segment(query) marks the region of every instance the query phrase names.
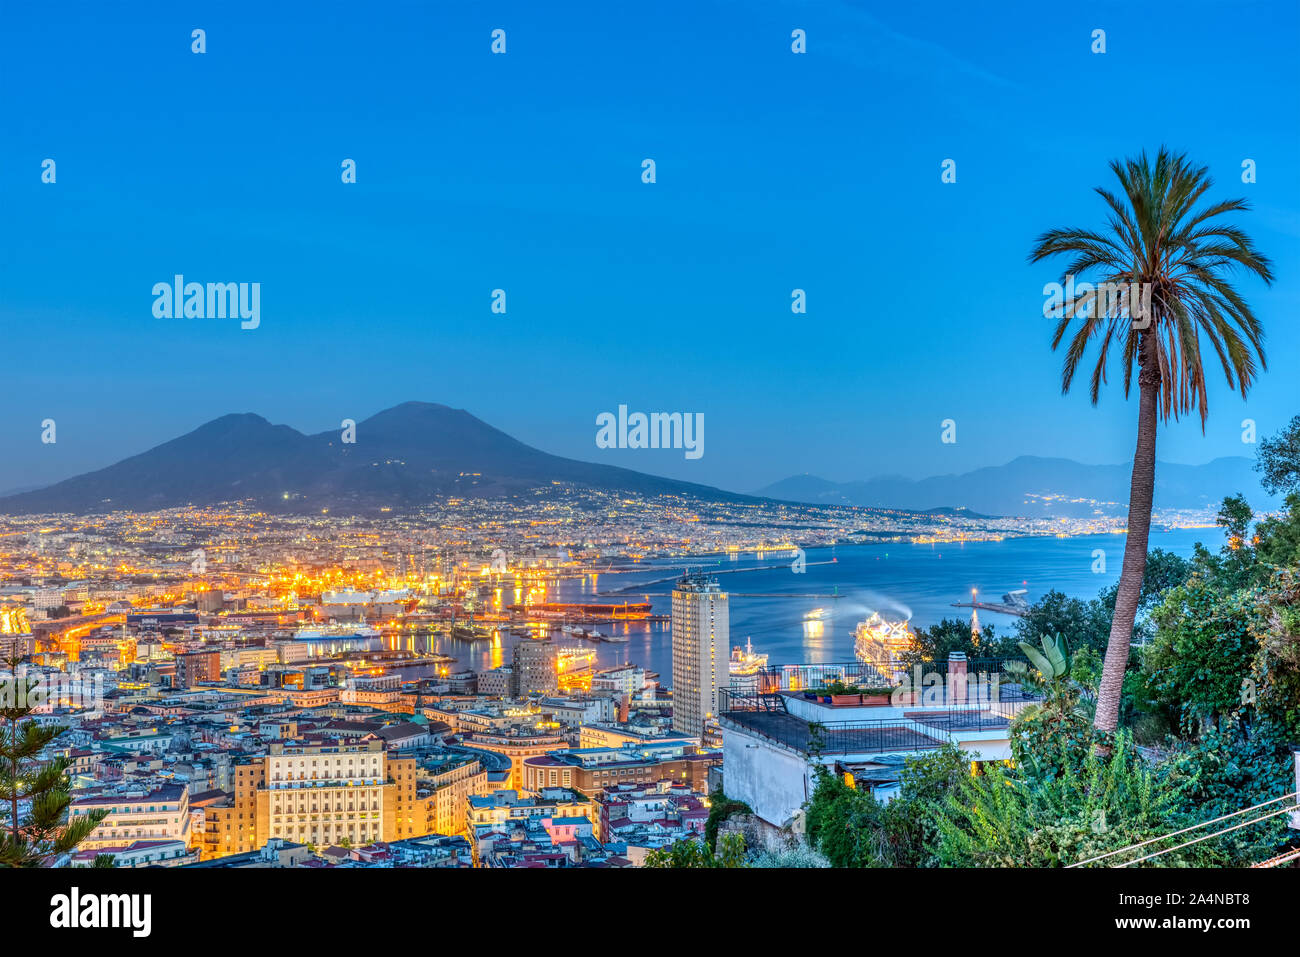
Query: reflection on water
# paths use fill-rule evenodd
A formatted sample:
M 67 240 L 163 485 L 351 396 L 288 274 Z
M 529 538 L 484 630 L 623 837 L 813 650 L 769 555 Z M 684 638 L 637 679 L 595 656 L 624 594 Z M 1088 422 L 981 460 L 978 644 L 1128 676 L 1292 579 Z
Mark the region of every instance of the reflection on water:
M 967 601 L 973 587 L 983 596 L 999 596 L 1012 589 L 1027 588 L 1031 604 L 1053 588 L 1075 598 L 1091 598 L 1117 580 L 1120 561 L 1108 562 L 1109 574 L 1095 575 L 1093 550 L 1100 547 L 1116 555 L 1123 554 L 1124 536 L 1046 537 L 945 545 L 896 543 L 806 549 L 806 571 L 793 575 L 788 565 L 766 570 L 751 570 L 759 562 L 751 552 L 692 559 L 692 565 L 719 574 L 719 582 L 729 594 L 731 646 L 751 637 L 755 651 L 768 654 L 771 664 L 854 661 L 854 627 L 874 610 L 889 618 L 910 619 L 913 628 L 926 628 L 946 617 L 969 622 L 970 610 L 951 607 L 954 601 Z M 598 668 L 632 661 L 659 673 L 665 684 L 671 684 L 671 639 L 667 623 L 636 622 L 594 626 L 605 632 L 617 627 L 629 631 L 629 644 L 598 646 Z M 650 601 L 656 614 L 671 613 L 671 581 L 657 581 L 680 571 L 682 560 L 648 561 L 634 573 L 603 573 L 600 587 L 626 601 Z M 1217 541 L 1215 530 L 1152 532 L 1150 546 L 1190 556 L 1196 541 Z M 555 581 L 548 590 L 551 601 L 606 601 L 590 578 Z M 980 618 L 1003 635 L 1014 629 L 1016 618 L 987 610 Z
M 1124 547 L 1124 536 L 1096 536 L 1071 539 L 1036 538 L 942 546 L 890 544 L 837 547 L 831 564 L 832 549 L 807 549 L 805 573 L 792 574 L 788 567 L 754 571 L 752 552 L 691 560 L 704 571 L 720 572 L 719 581 L 730 594 L 730 645 L 742 644 L 748 635 L 756 652 L 768 654 L 771 665 L 853 661 L 853 627 L 873 611 L 892 618 L 910 618 L 914 628 L 926 628 L 945 617 L 969 621 L 970 610 L 951 607 L 952 602 L 969 600 L 972 588 L 989 597 L 1026 587 L 1031 604 L 1053 587 L 1070 597 L 1091 598 L 1118 579 L 1119 561 L 1108 562 L 1109 574 L 1093 574 L 1093 549 L 1102 547 L 1118 556 Z M 527 597 L 533 601 L 650 601 L 656 614 L 671 613 L 671 579 L 683 565 L 676 560 L 647 561 L 636 572 L 595 574 L 529 586 Z M 627 635 L 628 642 L 590 642 L 562 633 L 555 624 L 534 627 L 533 634 L 594 649 L 597 669 L 632 663 L 659 673 L 664 684 L 671 685 L 671 638 L 667 622 L 621 621 L 586 625 L 606 634 Z M 491 640 L 469 641 L 426 632 L 386 639 L 390 647 L 455 657 L 452 670 L 484 670 L 511 663 L 514 644 L 524 639 L 500 627 Z M 1216 542 L 1214 531 L 1152 532 L 1151 545 L 1189 556 L 1196 540 Z M 986 610 L 982 620 L 1004 635 L 1014 627 L 1015 618 Z M 526 598 L 517 587 L 515 604 Z

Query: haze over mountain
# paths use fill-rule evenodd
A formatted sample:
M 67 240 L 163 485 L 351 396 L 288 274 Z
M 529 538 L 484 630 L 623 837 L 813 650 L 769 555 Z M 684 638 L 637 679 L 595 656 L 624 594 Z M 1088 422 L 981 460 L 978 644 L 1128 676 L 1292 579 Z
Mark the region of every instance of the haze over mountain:
M 308 435 L 250 413 L 225 415 L 177 438 L 108 467 L 62 481 L 46 488 L 0 497 L 0 513 L 97 512 L 119 509 L 144 510 L 250 499 L 271 507 L 298 511 L 417 506 L 445 496 L 498 496 L 563 482 L 594 488 L 649 494 L 689 494 L 708 499 L 741 499 L 747 496 L 616 467 L 562 458 L 530 447 L 461 410 L 434 403 L 407 402 L 357 423 L 355 444 L 342 443 L 340 429 Z
M 917 480 L 894 476 L 838 483 L 810 475 L 793 476 L 757 490 L 754 495 L 824 505 L 850 505 L 922 510 L 943 506 L 968 508 L 976 512 L 996 515 L 1082 517 L 1096 514 L 1121 515 L 1126 513 L 1132 464 L 1088 465 L 1067 459 L 1021 456 L 1004 465 Z M 1279 501 L 1263 493 L 1250 457 L 1223 457 L 1199 466 L 1159 462 L 1156 467 L 1155 508 L 1216 508 L 1225 496 L 1242 492 L 1255 508 L 1271 508 Z

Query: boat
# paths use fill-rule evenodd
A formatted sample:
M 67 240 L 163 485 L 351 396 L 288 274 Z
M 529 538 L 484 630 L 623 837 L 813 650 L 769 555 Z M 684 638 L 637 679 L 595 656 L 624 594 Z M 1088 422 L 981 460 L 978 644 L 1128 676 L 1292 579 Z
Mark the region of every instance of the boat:
M 806 613 L 804 616 L 805 621 L 820 621 L 825 620 L 829 613 L 827 609 L 819 607 Z
M 861 661 L 873 667 L 885 681 L 892 681 L 906 669 L 899 663 L 903 654 L 912 648 L 914 637 L 907 620 L 891 621 L 873 611 L 869 617 L 858 623 L 853 633 L 855 656 Z
M 733 648 L 730 659 L 730 675 L 735 676 L 751 676 L 756 674 L 766 666 L 769 656 L 764 653 L 755 653 L 752 648 L 752 642 L 748 637 L 744 650 L 738 646 Z
M 607 636 L 602 636 L 602 640 L 606 642 L 621 643 L 625 643 L 629 641 L 629 637 L 624 634 L 612 634 Z
M 293 640 L 302 641 L 336 640 L 341 639 L 369 639 L 379 637 L 379 631 L 374 628 L 364 624 L 304 624 L 293 635 Z
M 590 669 L 594 666 L 596 658 L 596 651 L 580 648 L 561 648 L 557 650 L 557 671 L 563 675 Z
M 493 638 L 493 633 L 491 629 L 479 626 L 455 624 L 452 628 L 452 637 L 459 640 L 468 641 L 489 640 Z
M 382 645 L 381 633 L 372 627 L 362 624 L 306 624 L 297 629 L 290 640 L 296 645 L 307 647 L 307 657 L 324 657 L 357 652 L 378 651 Z

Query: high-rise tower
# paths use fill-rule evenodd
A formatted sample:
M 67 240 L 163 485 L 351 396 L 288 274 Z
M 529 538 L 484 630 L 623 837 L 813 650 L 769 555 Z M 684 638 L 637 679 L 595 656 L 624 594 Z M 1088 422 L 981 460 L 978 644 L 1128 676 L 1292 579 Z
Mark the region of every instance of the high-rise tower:
M 701 575 L 687 575 L 677 582 L 672 594 L 672 654 L 673 728 L 675 732 L 702 736 L 705 720 L 714 716 L 717 710 L 718 689 L 729 684 L 729 596 L 721 590 L 716 579 Z

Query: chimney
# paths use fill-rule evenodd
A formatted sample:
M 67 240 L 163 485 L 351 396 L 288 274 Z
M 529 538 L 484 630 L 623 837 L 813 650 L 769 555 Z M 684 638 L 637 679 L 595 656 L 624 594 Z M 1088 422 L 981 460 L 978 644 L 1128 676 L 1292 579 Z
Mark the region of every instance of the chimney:
M 968 701 L 967 687 L 968 679 L 968 662 L 965 654 L 961 652 L 951 652 L 948 659 L 948 672 L 947 701 L 948 705 L 966 705 Z

